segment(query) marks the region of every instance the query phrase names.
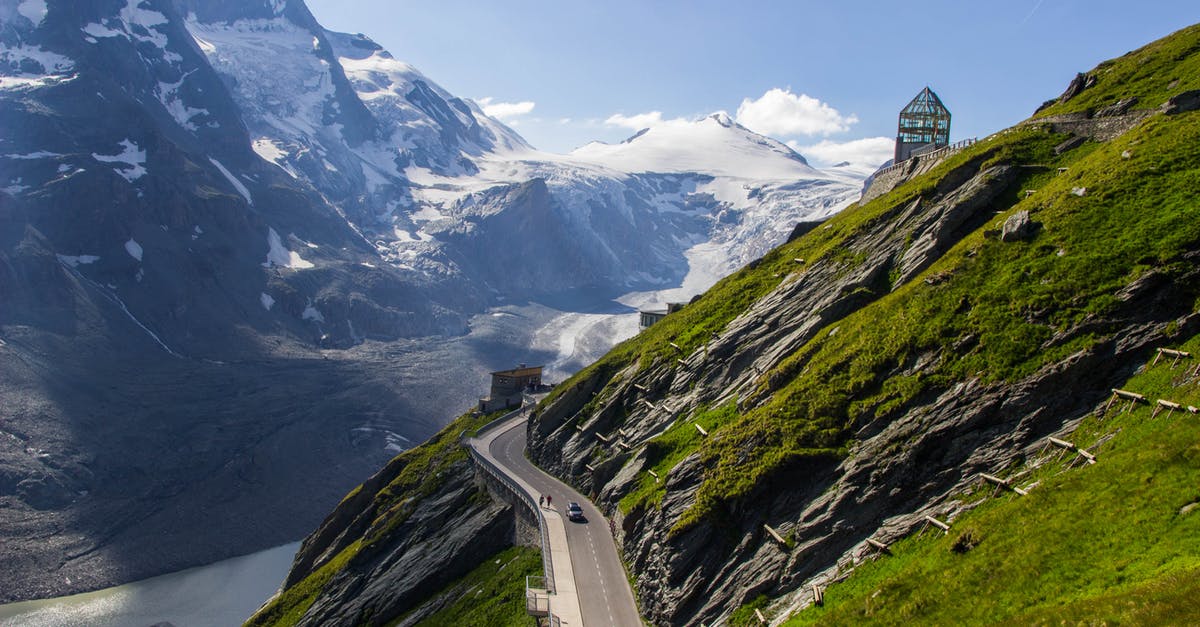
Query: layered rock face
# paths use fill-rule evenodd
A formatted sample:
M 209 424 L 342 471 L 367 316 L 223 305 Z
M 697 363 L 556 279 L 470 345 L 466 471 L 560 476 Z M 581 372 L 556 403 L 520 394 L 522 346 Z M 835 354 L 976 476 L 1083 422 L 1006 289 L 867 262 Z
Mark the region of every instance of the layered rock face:
M 781 181 L 746 173 L 736 184 L 703 172 L 637 171 L 537 152 L 469 100 L 457 98 L 365 37 L 325 31 L 300 0 L 92 0 L 87 2 L 0 0 L 0 353 L 0 431 L 0 520 L 10 532 L 1 551 L 15 567 L 0 576 L 0 602 L 83 590 L 141 578 L 296 539 L 357 482 L 471 400 L 479 376 L 503 353 L 526 349 L 521 328 L 509 345 L 449 345 L 486 306 L 578 290 L 607 294 L 678 286 L 690 269 L 685 252 L 706 241 L 722 242 L 714 273 L 725 271 L 780 241 L 797 218 L 828 216 L 853 199 L 857 181 L 812 171 L 795 152 L 716 119 L 707 125 L 787 166 Z
M 1200 252 L 1186 252 L 1170 269 L 1150 270 L 1115 294 L 1116 303 L 1104 314 L 1064 328 L 1045 343 L 1046 350 L 1093 336 L 1103 338 L 1011 382 L 987 382 L 981 375 L 950 382 L 850 426 L 848 449 L 798 457 L 757 478 L 749 491 L 715 506 L 696 522 L 686 520 L 702 485 L 715 472 L 712 458 L 693 452 L 661 478 L 666 489 L 659 504 L 622 507 L 621 500 L 638 489 L 662 453 L 655 439 L 707 408 L 733 405 L 741 416 L 771 403 L 792 371 L 780 366 L 812 341 L 839 333 L 839 323 L 916 280 L 932 286 L 955 279 L 951 271 L 926 272 L 952 248 L 1014 202 L 1019 166 L 986 153 L 940 173 L 916 199 L 889 206 L 857 230 L 838 255 L 827 256 L 793 272 L 700 347 L 686 354 L 636 360 L 617 372 L 601 368 L 572 382 L 530 425 L 530 455 L 538 464 L 594 495 L 601 507 L 619 520 L 621 547 L 634 575 L 643 612 L 655 625 L 712 623 L 763 593 L 777 602 L 779 612 L 807 600 L 807 581 L 827 581 L 858 556 L 867 537 L 889 542 L 915 530 L 926 514 L 947 515 L 962 506 L 953 498 L 983 473 L 1006 467 L 1098 405 L 1163 336 L 1168 324 L 1187 334 L 1198 328 L 1200 317 L 1192 313 Z M 933 377 L 945 355 L 932 350 L 893 364 L 876 379 Z M 761 456 L 770 436 L 738 444 L 743 460 Z M 785 534 L 792 546 L 781 549 L 763 525 Z M 980 339 L 965 335 L 953 347 L 969 353 Z M 1022 235 L 1004 246 L 1036 235 L 1027 215 Z M 999 223 L 989 237 L 1000 238 Z
M 372 528 L 372 521 L 382 513 L 372 508 L 378 489 L 388 482 L 395 471 L 390 466 L 364 484 L 362 489 L 337 508 L 315 533 L 305 541 L 284 586 L 294 585 L 310 574 L 314 564 L 322 563 L 359 538 L 370 538 L 370 545 L 360 549 L 324 588 L 299 625 L 357 624 L 366 616 L 372 624 L 384 624 L 410 612 L 420 614 L 423 603 L 434 597 L 439 590 L 476 567 L 480 559 L 494 554 L 516 542 L 517 515 L 512 506 L 492 498 L 476 477 L 470 462 L 462 460 L 442 472 L 442 484 L 432 498 L 422 499 L 402 521 L 383 530 Z
M 80 591 L 120 583 L 263 548 L 301 536 L 350 488 L 410 441 L 427 437 L 438 425 L 415 417 L 411 402 L 394 388 L 395 366 L 376 356 L 324 359 L 319 348 L 351 348 L 366 338 L 391 339 L 463 330 L 469 296 L 438 304 L 427 289 L 383 264 L 372 247 L 314 188 L 257 157 L 236 104 L 169 2 L 4 2 L 0 9 L 0 308 L 0 515 L 4 533 L 0 602 Z
M 1192 76 L 1200 26 L 1111 62 L 1073 86 L 1058 105 L 1094 95 L 1098 111 L 1067 112 L 1082 119 L 1120 119 L 1120 126 L 1063 124 L 1059 108 L 918 169 L 900 171 L 875 198 L 827 221 L 797 223 L 788 241 L 614 350 L 551 393 L 528 425 L 529 455 L 540 466 L 592 496 L 613 522 L 644 616 L 654 625 L 720 624 L 746 603 L 765 595 L 775 621 L 811 601 L 809 587 L 843 577 L 868 553 L 867 540 L 888 543 L 918 530 L 927 514 L 951 520 L 974 503 L 967 493 L 982 473 L 1012 472 L 1051 436 L 1069 431 L 1161 347 L 1200 332 L 1200 234 L 1192 210 L 1200 117 L 1190 111 L 1195 85 L 1153 80 L 1176 91 L 1151 98 L 1125 93 L 1154 64 Z M 364 494 L 392 495 L 370 483 L 347 499 L 302 549 L 288 583 L 294 584 L 372 535 L 360 521 L 377 519 Z M 364 609 L 349 581 L 368 587 L 369 561 L 334 575 L 328 617 L 341 605 Z M 428 508 L 460 498 L 453 481 L 428 492 L 409 490 L 405 508 Z M 440 541 L 419 529 L 388 542 L 407 551 L 395 564 L 426 553 Z M 552 188 L 534 184 L 505 188 L 512 200 L 538 207 Z M 477 509 L 470 509 L 458 520 L 475 530 Z M 1192 62 L 1184 73 L 1170 63 Z M 372 578 L 396 577 L 376 569 Z

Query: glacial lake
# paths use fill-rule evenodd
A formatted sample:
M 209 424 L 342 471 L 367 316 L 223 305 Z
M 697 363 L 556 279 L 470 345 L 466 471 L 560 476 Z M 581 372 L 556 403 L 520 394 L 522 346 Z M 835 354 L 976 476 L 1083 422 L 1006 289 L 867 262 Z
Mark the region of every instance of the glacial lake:
M 176 627 L 228 627 L 240 625 L 277 590 L 285 577 L 300 543 L 296 542 L 255 553 L 106 589 L 69 596 L 0 605 L 0 625 L 18 627 L 147 627 L 167 621 Z

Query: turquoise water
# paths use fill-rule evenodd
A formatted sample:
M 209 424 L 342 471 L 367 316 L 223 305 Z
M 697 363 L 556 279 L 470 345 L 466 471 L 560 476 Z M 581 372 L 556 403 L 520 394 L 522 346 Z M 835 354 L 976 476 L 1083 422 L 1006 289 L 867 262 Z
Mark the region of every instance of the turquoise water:
M 240 625 L 276 591 L 286 575 L 298 546 L 298 542 L 239 557 L 98 591 L 56 598 L 0 605 L 0 625 L 7 627 L 146 627 L 167 621 L 176 627 L 228 627 Z

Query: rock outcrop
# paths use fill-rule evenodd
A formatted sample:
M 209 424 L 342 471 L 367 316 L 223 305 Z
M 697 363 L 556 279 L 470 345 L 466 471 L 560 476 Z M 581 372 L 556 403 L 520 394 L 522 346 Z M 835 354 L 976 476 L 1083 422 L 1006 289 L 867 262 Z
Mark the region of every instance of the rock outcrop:
M 386 624 L 418 606 L 448 584 L 478 566 L 479 560 L 515 543 L 516 515 L 512 506 L 493 500 L 476 480 L 471 463 L 465 460 L 444 471 L 443 484 L 432 498 L 422 499 L 402 523 L 382 531 L 362 526 L 363 511 L 355 509 L 362 497 L 374 496 L 365 486 L 351 502 L 336 510 L 317 532 L 317 538 L 330 528 L 373 539 L 369 546 L 362 547 L 326 586 L 299 624 L 312 625 Z M 310 539 L 297 556 L 297 563 L 311 562 L 313 552 L 326 549 Z M 285 585 L 294 583 L 306 573 L 302 567 L 291 572 Z M 342 526 L 347 516 L 353 518 L 348 525 Z
M 1155 346 L 1200 332 L 1200 233 L 1191 210 L 1200 116 L 1131 109 L 1133 98 L 1155 108 L 1166 96 L 1129 95 L 1094 74 L 1080 75 L 1060 101 L 1093 98 L 1115 106 L 1103 116 L 1080 113 L 1053 120 L 1038 117 L 968 147 L 953 158 L 891 183 L 887 193 L 819 225 L 799 224 L 787 242 L 557 387 L 528 425 L 529 456 L 540 466 L 589 494 L 616 524 L 616 536 L 634 581 L 643 614 L 652 625 L 720 624 L 752 600 L 777 621 L 810 601 L 810 585 L 842 578 L 864 558 L 869 541 L 889 543 L 916 531 L 926 514 L 949 520 L 974 504 L 961 496 L 984 473 L 1002 473 L 1022 462 L 1046 437 L 1071 429 L 1144 363 Z M 333 551 L 371 537 L 362 515 L 371 484 L 347 499 L 329 524 L 305 543 L 291 584 L 324 567 Z M 362 568 L 334 575 L 326 592 L 363 612 L 352 591 L 369 585 Z M 454 480 L 414 502 L 419 509 L 455 500 Z M 360 621 L 363 616 L 318 603 L 312 609 L 335 621 Z M 1191 28 L 1181 49 L 1200 52 L 1200 27 Z M 401 535 L 389 540 L 416 555 L 428 552 Z M 1057 150 L 1074 132 L 1095 141 Z M 1118 70 L 1132 73 L 1144 65 L 1135 57 Z M 435 547 L 437 541 L 418 529 L 413 537 Z
M 1028 211 L 1019 211 L 994 230 L 988 228 L 996 212 L 1012 206 L 1021 178 L 1034 171 L 985 153 L 952 170 L 942 169 L 935 180 L 921 179 L 925 194 L 875 212 L 842 246 L 839 253 L 806 264 L 740 314 L 701 347 L 679 357 L 633 360 L 619 370 L 593 369 L 543 409 L 530 427 L 530 455 L 537 463 L 595 496 L 601 508 L 618 518 L 621 546 L 634 574 L 644 616 L 657 625 L 713 623 L 763 593 L 785 608 L 805 601 L 808 581 L 826 581 L 857 558 L 867 537 L 888 542 L 911 532 L 926 514 L 947 514 L 962 506 L 952 498 L 979 475 L 1021 460 L 1027 449 L 1095 408 L 1149 351 L 1169 325 L 1185 335 L 1200 328 L 1193 306 L 1200 277 L 1200 250 L 1190 250 L 1123 287 L 1106 313 L 1062 327 L 1043 344 L 1045 351 L 1099 337 L 1013 381 L 990 381 L 980 372 L 931 389 L 879 414 L 851 422 L 846 452 L 804 455 L 758 478 L 750 490 L 716 506 L 697 522 L 687 518 L 715 467 L 702 448 L 684 458 L 663 478 L 665 491 L 658 505 L 621 505 L 656 462 L 655 438 L 705 408 L 732 405 L 744 416 L 768 404 L 802 366 L 780 367 L 807 344 L 838 333 L 841 321 L 921 278 L 930 287 L 955 280 L 953 268 L 929 271 L 973 231 L 1017 245 L 1041 237 Z M 935 377 L 946 355 L 930 351 L 889 366 L 875 379 Z M 981 339 L 968 333 L 952 344 L 954 353 L 976 351 Z M 768 524 L 795 544 L 781 548 L 763 529 Z M 750 440 L 739 451 L 745 459 L 770 442 Z M 1048 310 L 1024 314 L 1042 320 Z
M 485 473 L 477 472 L 457 438 L 463 430 L 474 426 L 465 423 L 468 417 L 451 424 L 430 441 L 399 456 L 348 495 L 302 543 L 281 592 L 248 621 L 249 625 L 277 624 L 285 614 L 294 618 L 287 622 L 305 625 L 390 625 L 402 618 L 408 625 L 452 599 L 439 598 L 439 592 L 500 551 L 516 544 L 538 544 L 537 524 L 528 508 L 511 504 L 511 494 L 490 484 Z

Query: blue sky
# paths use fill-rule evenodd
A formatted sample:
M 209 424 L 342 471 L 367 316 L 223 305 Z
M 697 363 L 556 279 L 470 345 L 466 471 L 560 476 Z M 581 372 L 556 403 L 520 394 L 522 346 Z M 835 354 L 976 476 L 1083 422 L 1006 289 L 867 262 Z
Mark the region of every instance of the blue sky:
M 478 100 L 540 149 L 563 153 L 593 140 L 617 142 L 655 121 L 696 117 L 723 109 L 753 130 L 787 142 L 819 165 L 847 159 L 866 163 L 887 156 L 899 109 L 926 84 L 935 89 L 952 113 L 952 140 L 986 135 L 1028 117 L 1043 100 L 1059 95 L 1074 74 L 1200 20 L 1200 2 L 1159 0 L 1048 0 L 864 2 L 763 1 L 533 0 L 482 1 L 308 0 L 309 8 L 327 29 L 364 33 L 456 95 Z

